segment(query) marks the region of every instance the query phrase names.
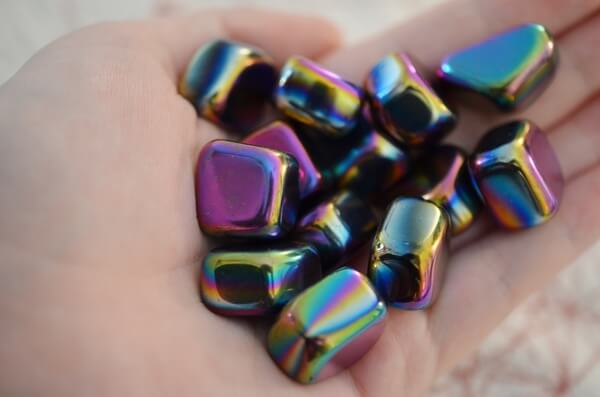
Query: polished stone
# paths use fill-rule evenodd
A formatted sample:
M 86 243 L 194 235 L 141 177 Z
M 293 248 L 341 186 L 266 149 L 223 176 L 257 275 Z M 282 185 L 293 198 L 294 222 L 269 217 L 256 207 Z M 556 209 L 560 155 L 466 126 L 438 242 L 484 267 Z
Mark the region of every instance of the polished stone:
M 413 145 L 436 142 L 442 139 L 456 125 L 456 118 L 454 114 L 420 73 L 407 53 L 393 53 L 385 57 L 374 66 L 369 73 L 365 83 L 365 87 L 371 108 L 374 121 L 392 136 L 402 143 Z
M 520 229 L 532 227 L 545 222 L 554 216 L 559 208 L 564 185 L 564 179 L 559 162 L 554 151 L 544 133 L 536 125 L 529 121 L 522 120 L 506 123 L 489 131 L 480 141 L 470 161 L 469 165 L 477 187 L 489 211 L 500 225 L 508 229 Z
M 271 57 L 261 50 L 248 45 L 226 40 L 215 40 L 203 46 L 198 50 L 189 63 L 181 79 L 179 87 L 180 93 L 194 105 L 199 115 L 212 122 L 233 132 L 244 133 L 255 127 L 262 117 L 266 106 L 270 101 L 277 79 L 277 72 Z
M 298 164 L 295 159 L 285 153 L 265 148 L 222 140 L 217 140 L 206 144 L 199 156 L 197 171 L 196 196 L 198 221 L 202 231 L 210 235 L 222 237 L 267 238 L 277 238 L 286 234 L 295 225 L 299 194 L 299 177 Z
M 313 127 L 328 135 L 336 137 L 345 135 L 353 128 L 359 118 L 362 101 L 362 91 L 357 87 L 317 64 L 303 57 L 291 57 L 281 69 L 279 82 L 275 94 L 275 98 L 278 108 L 286 115 L 300 122 Z
M 536 24 L 525 24 L 503 32 L 474 45 L 457 51 L 444 59 L 438 71 L 438 75 L 445 81 L 460 87 L 480 93 L 495 102 L 501 109 L 510 110 L 520 107 L 529 103 L 539 95 L 548 84 L 556 69 L 558 61 L 556 44 L 552 36 L 544 26 Z
M 321 268 L 318 254 L 313 248 L 305 244 L 293 242 L 271 244 L 237 245 L 215 249 L 209 252 L 204 260 L 200 278 L 201 296 L 204 303 L 210 310 L 220 314 L 234 316 L 251 316 L 269 314 L 285 305 L 288 301 L 321 278 Z
M 373 242 L 369 264 L 369 277 L 375 287 L 387 303 L 397 308 L 411 310 L 421 310 L 429 308 L 435 301 L 441 286 L 448 255 L 448 246 L 450 223 L 444 210 L 432 202 L 418 198 L 402 197 L 395 200 L 390 206 L 383 222 L 376 234 Z
M 328 276 L 296 297 L 284 307 L 269 332 L 267 345 L 269 353 L 275 362 L 286 375 L 301 383 L 313 383 L 330 377 L 350 366 L 366 354 L 375 343 L 383 331 L 387 316 L 386 308 L 366 277 L 355 270 L 348 268 L 342 268 Z

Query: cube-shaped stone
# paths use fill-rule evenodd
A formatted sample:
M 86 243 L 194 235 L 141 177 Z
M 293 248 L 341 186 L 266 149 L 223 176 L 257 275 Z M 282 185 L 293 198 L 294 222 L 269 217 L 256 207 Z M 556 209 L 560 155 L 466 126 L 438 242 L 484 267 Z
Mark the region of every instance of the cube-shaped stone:
M 280 121 L 276 121 L 254 132 L 243 140 L 244 143 L 264 147 L 281 151 L 290 155 L 297 160 L 299 168 L 300 192 L 300 198 L 303 199 L 319 191 L 324 186 L 324 179 L 322 174 L 294 130 L 286 123 Z
M 403 196 L 420 197 L 433 202 L 444 208 L 448 214 L 452 225 L 452 232 L 456 235 L 467 229 L 474 221 L 481 208 L 481 201 L 476 191 L 469 173 L 467 157 L 463 150 L 457 147 L 449 145 L 432 147 L 417 163 L 413 165 L 412 170 L 407 177 L 403 179 L 394 191 L 396 196 Z
M 456 125 L 456 118 L 454 114 L 418 71 L 415 65 L 407 53 L 393 53 L 385 57 L 374 66 L 367 77 L 365 85 L 374 121 L 391 135 L 401 142 L 412 145 L 417 145 L 439 141 Z
M 301 383 L 313 383 L 334 375 L 358 361 L 375 343 L 383 331 L 387 314 L 385 305 L 380 299 L 367 278 L 355 270 L 348 268 L 342 268 L 328 276 L 296 297 L 283 308 L 268 335 L 268 351 L 275 362 L 286 375 Z
M 327 272 L 335 268 L 343 261 L 349 258 L 370 240 L 377 226 L 377 218 L 372 208 L 364 201 L 351 192 L 343 192 L 318 205 L 308 212 L 299 222 L 295 233 L 298 240 L 309 243 L 316 248 L 320 255 L 323 271 Z
M 499 225 L 509 229 L 521 229 L 536 226 L 550 219 L 558 211 L 562 195 L 564 180 L 559 162 L 554 151 L 545 135 L 536 125 L 529 121 L 513 121 L 492 129 L 481 139 L 470 161 L 469 166 L 479 192 L 489 210 Z
M 275 150 L 222 140 L 216 140 L 206 144 L 199 156 L 197 172 L 197 215 L 201 229 L 207 234 L 224 237 L 265 238 L 277 238 L 287 233 L 295 225 L 298 200 L 299 172 L 296 160 L 289 155 Z
M 323 132 L 332 136 L 342 136 L 354 127 L 360 112 L 362 100 L 362 91 L 357 87 L 313 62 L 303 57 L 291 57 L 281 69 L 275 97 L 278 108 L 286 115 L 298 121 L 316 128 Z
M 226 40 L 214 40 L 200 48 L 192 58 L 180 82 L 179 89 L 180 93 L 194 105 L 199 115 L 229 130 L 236 132 L 245 132 L 255 127 L 262 117 L 266 106 L 269 102 L 277 80 L 277 72 L 271 57 L 261 50 L 248 45 Z
M 209 309 L 219 314 L 235 316 L 248 316 L 269 314 L 285 305 L 288 301 L 321 278 L 321 269 L 319 257 L 316 251 L 307 244 L 291 242 L 264 245 L 241 245 L 221 248 L 213 250 L 205 257 L 201 271 L 200 282 L 202 300 Z
M 387 303 L 398 308 L 412 310 L 426 309 L 433 304 L 439 291 L 448 255 L 448 239 L 450 224 L 444 210 L 434 203 L 418 198 L 400 197 L 391 204 L 373 242 L 369 264 L 369 277 L 376 289 Z
M 496 105 L 505 110 L 511 110 L 527 104 L 537 97 L 547 85 L 555 71 L 558 61 L 556 44 L 552 36 L 544 26 L 537 24 L 525 24 L 500 33 L 479 43 L 457 51 L 444 59 L 438 71 L 438 75 L 445 81 L 456 86 L 480 93 L 493 101 Z

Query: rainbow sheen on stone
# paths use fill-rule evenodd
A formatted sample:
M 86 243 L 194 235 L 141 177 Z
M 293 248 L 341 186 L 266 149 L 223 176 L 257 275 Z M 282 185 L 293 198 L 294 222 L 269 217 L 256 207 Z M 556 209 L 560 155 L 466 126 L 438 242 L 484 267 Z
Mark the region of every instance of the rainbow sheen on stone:
M 251 316 L 268 314 L 280 308 L 295 296 L 321 278 L 321 270 L 319 257 L 315 250 L 306 244 L 291 242 L 266 245 L 244 245 L 221 248 L 210 251 L 204 260 L 200 278 L 201 296 L 204 303 L 210 310 L 220 314 L 234 316 Z
M 267 343 L 269 354 L 282 371 L 291 378 L 301 383 L 313 383 L 330 377 L 350 366 L 361 358 L 375 343 L 383 331 L 387 317 L 387 310 L 366 277 L 355 270 L 348 268 L 343 268 L 326 277 L 296 297 L 284 307 L 268 335 Z
M 439 141 L 456 125 L 456 117 L 423 77 L 419 73 L 410 57 L 405 53 L 393 53 L 380 60 L 371 70 L 366 79 L 365 86 L 373 117 L 377 124 L 400 142 L 413 145 Z
M 482 42 L 456 52 L 444 59 L 438 71 L 438 76 L 451 84 L 477 92 L 489 98 L 503 110 L 511 110 L 527 104 L 537 97 L 547 85 L 555 71 L 558 61 L 556 46 L 553 37 L 544 26 L 536 24 L 525 24 L 501 33 Z
M 343 192 L 318 205 L 309 212 L 299 221 L 296 236 L 298 240 L 309 243 L 316 248 L 320 255 L 323 271 L 327 272 L 338 266 L 342 261 L 347 259 L 369 241 L 377 226 L 377 218 L 373 210 L 367 203 L 351 192 Z
M 294 226 L 299 198 L 298 190 L 299 180 L 298 163 L 290 155 L 270 149 L 223 140 L 216 140 L 205 145 L 199 156 L 196 187 L 197 213 L 199 224 L 203 232 L 214 236 L 248 238 L 277 238 L 283 236 Z
M 400 197 L 391 204 L 373 242 L 369 264 L 369 277 L 378 292 L 388 304 L 401 309 L 414 310 L 426 309 L 433 304 L 440 288 L 448 255 L 448 246 L 450 223 L 444 210 L 434 203 L 418 198 Z
M 304 57 L 291 57 L 281 69 L 279 81 L 275 96 L 277 106 L 285 115 L 305 124 L 318 129 L 331 136 L 342 136 L 352 129 L 355 125 L 360 112 L 362 100 L 362 93 L 359 88 Z
M 558 211 L 564 184 L 564 180 L 559 162 L 545 135 L 536 125 L 529 121 L 513 121 L 492 129 L 480 141 L 469 163 L 471 173 L 475 179 L 478 190 L 491 214 L 501 226 L 510 229 L 521 229 L 536 226 L 550 219 Z
M 271 57 L 259 49 L 247 45 L 225 40 L 215 40 L 200 48 L 192 58 L 180 81 L 179 92 L 195 106 L 199 115 L 222 127 L 235 132 L 245 132 L 255 127 L 262 117 L 266 106 L 269 102 L 277 80 L 277 72 Z
M 280 121 L 276 121 L 254 132 L 243 140 L 244 143 L 264 147 L 281 151 L 290 155 L 296 159 L 299 166 L 300 196 L 301 200 L 319 191 L 323 186 L 324 182 L 322 174 L 313 161 L 310 155 L 306 150 L 303 144 L 291 127 Z
M 303 141 L 308 151 L 312 154 L 328 185 L 333 185 L 343 190 L 349 190 L 362 197 L 369 199 L 389 189 L 406 175 L 408 167 L 408 156 L 405 148 L 397 144 L 386 136 L 376 131 L 368 121 L 361 119 L 353 130 L 343 137 L 336 139 L 325 139 L 319 136 L 312 131 L 303 131 Z
M 451 221 L 453 234 L 458 234 L 470 227 L 481 208 L 481 201 L 474 187 L 468 170 L 467 157 L 463 150 L 457 147 L 449 145 L 433 147 L 413 167 L 411 172 L 394 191 L 395 195 L 418 197 L 434 202 L 446 210 Z

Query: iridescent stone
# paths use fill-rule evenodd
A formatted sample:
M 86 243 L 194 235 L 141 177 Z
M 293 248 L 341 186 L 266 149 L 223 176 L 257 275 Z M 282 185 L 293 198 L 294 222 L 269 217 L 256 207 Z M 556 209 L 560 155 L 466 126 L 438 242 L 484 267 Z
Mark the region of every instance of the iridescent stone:
M 439 291 L 448 254 L 448 237 L 450 225 L 444 210 L 434 203 L 418 198 L 401 197 L 395 200 L 390 206 L 385 218 L 374 239 L 369 264 L 369 277 L 377 290 L 388 304 L 398 308 L 412 310 L 425 309 L 431 306 Z
M 236 132 L 245 132 L 255 127 L 262 117 L 266 106 L 269 102 L 277 80 L 277 72 L 272 59 L 261 50 L 247 45 L 225 40 L 215 40 L 201 47 L 192 58 L 180 82 L 179 92 L 195 106 L 199 115 L 223 127 Z
M 498 223 L 508 229 L 522 229 L 538 225 L 548 220 L 558 211 L 564 185 L 564 181 L 560 165 L 554 152 L 544 133 L 530 121 L 513 121 L 495 128 L 488 132 L 479 143 L 470 161 L 470 169 L 480 193 L 487 207 Z
M 280 121 L 276 121 L 246 137 L 243 141 L 245 143 L 264 147 L 281 151 L 292 156 L 297 160 L 299 167 L 300 189 L 300 198 L 303 199 L 319 191 L 323 186 L 324 182 L 322 174 L 313 161 L 310 154 L 306 150 L 303 144 L 291 127 Z
M 375 343 L 383 331 L 387 315 L 386 306 L 380 299 L 366 277 L 351 268 L 342 268 L 328 276 L 296 297 L 284 307 L 268 335 L 268 351 L 275 362 L 287 376 L 301 383 L 313 383 L 330 377 L 350 366 L 361 358 Z
M 410 57 L 405 53 L 387 55 L 374 66 L 367 77 L 365 85 L 374 118 L 377 124 L 383 128 L 392 136 L 403 143 L 414 145 L 438 141 L 446 135 L 456 124 L 456 117 L 432 88 L 428 82 L 420 75 Z
M 344 190 L 349 190 L 364 198 L 369 199 L 393 187 L 406 173 L 408 169 L 408 156 L 406 150 L 386 136 L 377 132 L 367 120 L 361 119 L 353 130 L 343 137 L 336 139 L 323 139 L 310 130 L 305 131 L 302 138 L 306 148 L 311 154 L 323 175 L 327 185 L 332 185 Z
M 286 115 L 298 121 L 320 130 L 332 136 L 342 136 L 353 128 L 360 113 L 362 98 L 362 93 L 360 89 L 340 77 L 309 60 L 301 57 L 291 57 L 280 70 L 280 77 L 275 96 L 278 108 Z
M 320 254 L 323 271 L 326 272 L 338 266 L 342 261 L 347 259 L 369 241 L 377 225 L 376 215 L 371 207 L 353 193 L 343 192 L 338 194 L 331 199 L 315 207 L 299 221 L 296 233 L 298 240 L 306 242 L 315 247 Z
M 322 278 L 319 257 L 315 250 L 306 244 L 290 242 L 265 245 L 247 245 L 227 247 L 213 250 L 205 257 L 201 271 L 200 282 L 202 300 L 209 309 L 217 313 L 226 315 L 247 316 L 268 314 L 280 308 L 296 295 Z
M 543 91 L 554 72 L 558 61 L 556 46 L 553 38 L 544 26 L 536 24 L 525 24 L 501 33 L 473 46 L 457 51 L 444 59 L 437 74 L 444 80 L 455 85 L 477 92 L 488 97 L 502 109 L 511 110 L 530 102 Z
M 295 224 L 298 199 L 299 170 L 296 160 L 285 153 L 265 148 L 222 140 L 216 140 L 206 144 L 199 156 L 196 187 L 197 197 L 197 214 L 201 229 L 209 235 L 229 237 L 276 238 L 288 232 Z
M 446 210 L 451 220 L 453 234 L 459 234 L 470 226 L 481 209 L 481 202 L 469 174 L 466 154 L 458 147 L 447 145 L 432 148 L 414 165 L 410 174 L 402 180 L 398 187 L 393 193 L 397 196 L 405 196 L 420 197 L 438 204 Z

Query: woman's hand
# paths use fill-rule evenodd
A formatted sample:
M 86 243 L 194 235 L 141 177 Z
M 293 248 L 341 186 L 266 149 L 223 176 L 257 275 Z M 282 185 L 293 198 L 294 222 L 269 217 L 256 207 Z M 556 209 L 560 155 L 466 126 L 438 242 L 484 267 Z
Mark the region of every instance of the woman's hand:
M 600 90 L 600 41 L 599 1 L 568 2 L 541 0 L 449 0 L 442 6 L 367 42 L 331 53 L 339 41 L 337 31 L 324 21 L 249 10 L 208 11 L 192 16 L 94 26 L 64 37 L 35 55 L 0 91 L 0 396 L 75 396 L 332 395 L 419 395 L 440 375 L 473 350 L 507 313 L 600 237 L 600 212 L 595 201 L 600 192 L 600 133 L 600 100 L 593 95 Z M 369 67 L 386 52 L 406 49 L 432 70 L 444 54 L 513 25 L 531 21 L 545 24 L 556 34 L 562 62 L 555 80 L 538 102 L 517 117 L 528 117 L 547 130 L 569 181 L 561 210 L 555 219 L 538 229 L 509 234 L 481 226 L 457 242 L 438 304 L 426 312 L 391 311 L 388 327 L 374 349 L 350 370 L 320 384 L 304 388 L 287 379 L 268 358 L 259 326 L 211 314 L 199 301 L 196 272 L 207 247 L 195 220 L 194 169 L 197 153 L 205 142 L 224 135 L 210 124 L 197 118 L 194 108 L 177 94 L 177 81 L 193 52 L 207 40 L 223 37 L 250 43 L 265 49 L 281 62 L 294 53 L 320 60 L 349 79 L 360 83 Z M 461 125 L 450 139 L 470 149 L 484 129 L 498 122 L 499 116 L 487 110 L 479 117 L 468 107 L 461 110 Z

